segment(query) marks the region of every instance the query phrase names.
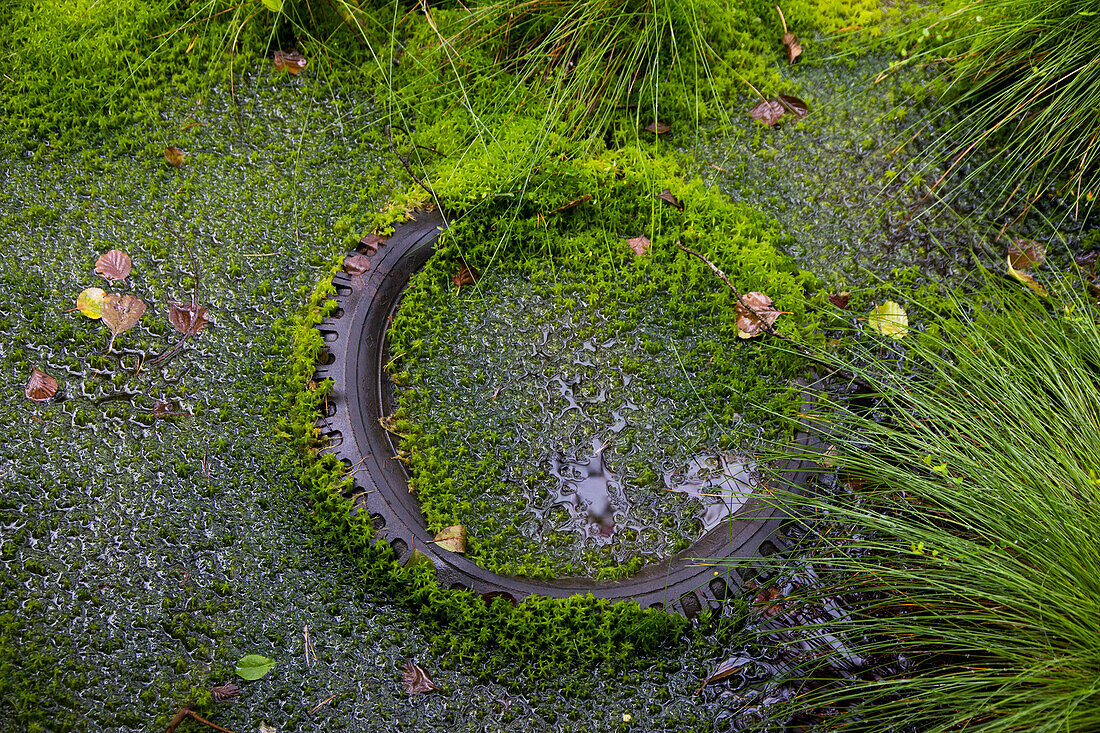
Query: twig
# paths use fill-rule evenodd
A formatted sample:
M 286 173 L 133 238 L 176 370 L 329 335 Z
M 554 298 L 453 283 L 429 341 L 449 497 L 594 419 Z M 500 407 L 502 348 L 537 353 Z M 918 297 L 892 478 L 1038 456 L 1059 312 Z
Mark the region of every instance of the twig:
M 324 700 L 317 705 L 312 709 L 311 709 L 310 713 L 316 712 L 318 709 L 327 704 L 338 696 L 334 694 Z
M 176 238 L 178 243 L 186 250 L 192 262 L 193 270 L 194 287 L 192 301 L 192 308 L 197 307 L 198 303 L 199 279 L 199 271 L 196 259 L 192 251 L 183 241 L 179 234 L 174 231 L 168 224 L 166 218 L 162 218 L 162 222 L 165 228 Z M 191 334 L 187 332 L 184 332 L 181 340 L 153 360 L 148 362 L 150 366 L 155 365 L 172 357 L 179 353 L 185 345 Z
M 190 717 L 203 724 L 223 733 L 234 733 L 228 729 L 222 727 L 207 720 L 197 714 L 186 705 L 172 718 L 165 733 L 174 733 L 176 728 L 185 718 Z
M 387 124 L 385 128 L 387 139 L 393 153 L 402 164 L 406 171 L 414 181 L 430 195 L 433 201 L 437 198 L 435 192 L 417 177 L 411 168 L 406 158 L 401 155 L 397 150 L 392 138 L 391 125 Z

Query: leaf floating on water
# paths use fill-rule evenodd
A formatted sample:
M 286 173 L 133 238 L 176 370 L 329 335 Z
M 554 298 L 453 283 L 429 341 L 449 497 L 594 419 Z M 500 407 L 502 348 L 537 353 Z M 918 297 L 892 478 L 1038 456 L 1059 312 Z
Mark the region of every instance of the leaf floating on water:
M 457 273 L 453 276 L 452 281 L 456 286 L 470 285 L 475 284 L 479 276 L 479 272 L 475 269 L 462 266 Z
M 707 685 L 724 679 L 740 671 L 751 663 L 752 659 L 744 656 L 736 656 L 723 661 L 710 675 L 705 678 L 695 693 L 697 695 Z
M 671 129 L 669 125 L 656 121 L 651 123 L 644 128 L 647 131 L 659 135 L 665 134 Z
M 115 337 L 136 325 L 144 313 L 146 308 L 142 300 L 131 294 L 116 294 L 112 293 L 105 296 L 103 300 L 101 318 L 113 334 L 108 346 L 108 352 L 112 348 Z
M 1041 284 L 1037 282 L 1031 273 L 1013 268 L 1010 255 L 1006 260 L 1008 267 L 1009 274 L 1034 292 L 1038 295 L 1044 297 L 1048 297 L 1048 293 Z
M 908 334 L 908 321 L 906 312 L 898 303 L 891 301 L 887 301 L 872 309 L 867 319 L 868 325 L 874 330 L 884 336 L 896 339 L 900 339 Z
M 349 275 L 356 276 L 360 275 L 371 269 L 371 264 L 369 258 L 365 255 L 356 253 L 347 256 L 344 260 L 344 269 Z
M 658 197 L 681 211 L 685 209 L 678 199 L 672 194 L 668 188 L 665 188 L 658 196 Z
M 1007 255 L 1009 267 L 1015 270 L 1029 270 L 1042 264 L 1046 256 L 1046 250 L 1042 243 L 1029 239 L 1020 238 L 1010 241 Z
M 178 331 L 186 335 L 197 335 L 210 321 L 205 307 L 193 302 L 185 305 L 179 303 L 169 302 L 169 321 Z
M 408 694 L 413 695 L 429 692 L 438 689 L 428 673 L 420 666 L 408 660 L 402 672 L 402 682 Z
M 803 49 L 799 43 L 798 38 L 792 33 L 787 32 L 783 36 L 782 41 L 787 50 L 789 64 L 793 64 L 797 58 L 801 55 Z
M 25 386 L 25 395 L 27 399 L 38 402 L 45 402 L 52 398 L 58 391 L 58 383 L 54 378 L 37 368 L 33 368 L 30 376 Z
M 182 150 L 174 146 L 170 146 L 165 149 L 164 154 L 165 159 L 168 164 L 174 167 L 179 168 L 183 165 L 187 154 Z
M 462 524 L 445 527 L 435 536 L 434 541 L 438 546 L 451 552 L 462 553 L 466 553 L 467 537 L 467 532 Z
M 85 316 L 92 319 L 101 319 L 103 302 L 106 293 L 101 288 L 95 287 L 91 287 L 84 290 L 77 296 L 76 303 L 77 309 Z
M 850 294 L 847 290 L 842 292 L 828 295 L 828 299 L 830 303 L 839 309 L 847 311 L 850 298 Z
M 639 236 L 628 239 L 627 242 L 633 252 L 637 256 L 644 256 L 647 252 L 651 245 L 650 240 L 644 236 Z
M 274 62 L 275 66 L 278 71 L 284 71 L 293 75 L 299 74 L 301 70 L 307 66 L 308 62 L 306 58 L 296 51 L 286 51 L 276 50 L 274 53 Z
M 262 656 L 254 654 L 249 654 L 240 659 L 236 666 L 236 674 L 242 678 L 250 681 L 259 679 L 265 676 L 277 664 L 272 660 Z
M 118 249 L 112 249 L 100 256 L 97 260 L 95 266 L 95 272 L 109 281 L 122 281 L 130 274 L 132 267 L 132 260 L 128 254 Z
M 738 330 L 738 336 L 745 339 L 757 336 L 767 331 L 782 313 L 772 306 L 772 300 L 767 296 L 758 292 L 750 292 L 744 294 L 735 306 L 735 312 L 737 316 L 736 323 Z

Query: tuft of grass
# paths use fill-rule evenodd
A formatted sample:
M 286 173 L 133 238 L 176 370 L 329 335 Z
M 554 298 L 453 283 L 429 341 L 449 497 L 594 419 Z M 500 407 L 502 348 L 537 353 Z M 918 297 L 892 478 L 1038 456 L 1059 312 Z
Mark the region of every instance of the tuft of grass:
M 855 725 L 861 730 L 1083 731 L 1100 729 L 1100 408 L 1100 335 L 1094 307 L 1073 296 L 1057 308 L 1019 289 L 993 285 L 974 301 L 954 301 L 947 306 L 954 321 L 942 322 L 935 332 L 913 333 L 904 368 L 885 363 L 876 349 L 835 361 L 872 387 L 875 410 L 838 407 L 825 422 L 827 439 L 839 447 L 834 469 L 841 489 L 803 501 L 803 511 L 825 516 L 844 531 L 819 535 L 808 555 L 823 583 L 800 600 L 811 605 L 846 595 L 851 603 L 847 618 L 799 628 L 798 639 L 827 634 L 850 644 L 847 660 L 906 659 L 906 663 L 855 679 L 839 680 L 824 671 L 796 698 L 799 710 L 817 709 L 830 729 Z

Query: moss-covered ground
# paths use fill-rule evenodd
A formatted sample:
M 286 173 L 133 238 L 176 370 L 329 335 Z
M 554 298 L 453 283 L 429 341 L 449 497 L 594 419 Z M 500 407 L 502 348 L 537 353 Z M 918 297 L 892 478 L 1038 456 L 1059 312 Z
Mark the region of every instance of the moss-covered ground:
M 16 2 L 0 31 L 6 56 L 0 171 L 0 242 L 6 263 L 0 276 L 0 488 L 0 731 L 160 731 L 185 703 L 231 730 L 434 730 L 722 730 L 749 722 L 758 711 L 737 712 L 756 695 L 767 697 L 777 661 L 737 602 L 693 624 L 582 600 L 511 607 L 436 589 L 422 571 L 397 569 L 335 496 L 340 467 L 309 457 L 311 418 L 326 386 L 308 384 L 317 342 L 306 327 L 324 301 L 326 281 L 350 244 L 423 196 L 389 156 L 381 125 L 391 118 L 372 72 L 357 77 L 333 59 L 290 77 L 266 61 L 268 49 L 295 44 L 318 62 L 324 51 L 261 4 L 34 3 Z M 676 139 L 643 142 L 637 161 L 607 149 L 566 166 L 577 192 L 612 197 L 634 185 L 631 204 L 561 211 L 548 229 L 535 216 L 572 201 L 571 188 L 540 188 L 514 226 L 530 251 L 505 269 L 489 249 L 471 248 L 493 212 L 484 200 L 529 177 L 463 155 L 470 127 L 439 133 L 448 101 L 418 111 L 443 160 L 430 170 L 447 207 L 470 216 L 421 280 L 440 297 L 490 304 L 494 277 L 505 295 L 521 275 L 536 287 L 520 297 L 582 302 L 596 272 L 630 324 L 645 331 L 661 312 L 715 319 L 730 297 L 672 246 L 677 239 L 705 248 L 734 275 L 739 261 L 777 252 L 760 284 L 788 310 L 779 330 L 808 331 L 824 301 L 799 268 L 820 269 L 800 222 L 818 199 L 808 194 L 784 207 L 742 174 L 733 184 L 726 156 Z M 140 325 L 118 336 L 110 353 L 106 327 L 73 311 L 76 295 L 89 285 L 135 294 L 149 306 Z M 180 338 L 166 318 L 168 301 L 188 301 L 198 277 L 198 299 L 215 319 L 174 357 L 153 363 Z M 237 703 L 214 705 L 209 687 L 231 680 L 236 661 L 249 652 L 271 657 L 278 665 L 262 680 L 245 683 Z M 813 150 L 813 118 L 783 129 L 732 132 L 739 145 Z M 818 17 L 822 31 L 875 20 L 866 8 L 807 3 L 787 12 L 790 19 Z M 722 350 L 681 334 L 654 333 L 653 357 L 675 345 L 691 376 Z M 759 2 L 730 24 L 728 36 L 756 53 L 769 8 Z M 97 256 L 114 247 L 131 253 L 135 269 L 126 282 L 108 284 L 92 271 Z M 746 408 L 718 393 L 705 395 L 719 447 Z M 413 698 L 401 688 L 398 673 L 408 659 L 430 670 L 442 691 Z M 61 383 L 57 397 L 41 405 L 22 398 L 31 368 L 44 369 Z M 696 696 L 699 681 L 721 658 L 743 654 L 742 672 Z M 453 295 L 453 265 L 463 257 L 481 258 L 482 284 Z M 775 48 L 740 69 L 758 81 L 783 79 Z M 871 283 L 841 259 L 823 278 L 852 289 Z M 571 271 L 558 278 L 530 254 L 550 242 Z M 853 186 L 850 166 L 836 166 L 820 185 L 834 198 Z M 808 74 L 800 93 L 826 110 L 831 87 Z M 653 251 L 637 261 L 619 237 L 651 234 Z M 832 139 L 857 147 L 870 132 L 838 124 Z M 844 211 L 833 206 L 819 210 L 829 232 L 843 231 Z M 682 213 L 653 197 L 668 185 L 686 205 Z M 633 123 L 624 118 L 608 140 L 619 149 Z M 167 145 L 186 151 L 182 168 L 165 163 Z M 782 382 L 790 366 L 751 367 Z M 722 180 L 700 176 L 694 163 L 721 167 Z M 667 363 L 636 367 L 655 384 Z M 660 303 L 649 313 L 629 313 L 647 298 Z M 675 415 L 660 430 L 688 434 Z M 745 366 L 732 359 L 717 365 L 727 375 Z M 519 132 L 539 129 L 531 119 L 512 122 Z M 675 276 L 681 291 L 655 292 Z M 736 201 L 721 196 L 708 182 L 721 182 Z M 883 217 L 866 206 L 869 229 Z M 422 23 L 400 40 L 427 35 Z M 739 243 L 724 251 L 715 233 Z M 729 42 L 727 60 L 744 62 Z M 672 395 L 686 392 L 670 374 Z

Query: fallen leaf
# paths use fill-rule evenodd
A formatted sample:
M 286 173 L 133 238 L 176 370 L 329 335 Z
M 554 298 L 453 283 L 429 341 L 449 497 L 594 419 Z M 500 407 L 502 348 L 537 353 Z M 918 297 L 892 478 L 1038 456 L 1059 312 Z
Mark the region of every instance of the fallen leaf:
M 167 401 L 161 400 L 156 400 L 152 408 L 152 416 L 157 419 L 162 419 L 173 414 L 172 406 Z
M 755 120 L 763 122 L 766 126 L 770 127 L 777 123 L 781 117 L 785 114 L 785 110 L 782 104 L 777 101 L 762 100 L 753 107 L 749 112 L 750 116 Z
M 556 213 L 570 209 L 581 205 L 591 200 L 593 195 L 586 193 L 577 198 L 570 201 L 558 207 L 550 212 L 548 213 Z
M 347 256 L 344 260 L 344 269 L 349 275 L 356 276 L 360 275 L 371 269 L 371 264 L 369 258 L 365 255 L 356 253 Z
M 434 541 L 437 546 L 452 552 L 459 553 L 465 553 L 467 542 L 467 534 L 463 524 L 449 526 L 444 528 L 435 536 Z
M 899 339 L 907 335 L 908 331 L 908 321 L 906 312 L 898 303 L 891 301 L 887 301 L 872 309 L 867 319 L 868 325 L 883 336 Z
M 33 368 L 31 374 L 25 387 L 25 395 L 27 399 L 38 402 L 48 401 L 58 392 L 58 383 L 54 378 L 37 368 Z
M 772 307 L 772 300 L 767 296 L 758 292 L 750 292 L 744 294 L 735 306 L 736 322 L 739 338 L 751 338 L 767 331 L 770 326 L 775 322 L 782 312 Z
M 112 249 L 100 256 L 97 260 L 95 266 L 95 272 L 109 281 L 122 281 L 130 274 L 132 267 L 132 260 L 128 254 L 118 249 Z
M 164 156 L 167 163 L 174 167 L 178 168 L 183 165 L 187 154 L 182 150 L 173 146 L 168 146 L 164 152 Z
M 283 0 L 262 0 L 264 6 L 272 12 L 277 13 L 281 11 L 283 4 Z
M 242 678 L 250 681 L 259 679 L 265 676 L 277 664 L 272 660 L 262 656 L 254 654 L 250 654 L 243 657 L 237 662 L 235 673 Z
M 211 321 L 207 316 L 207 309 L 203 306 L 193 302 L 186 305 L 174 302 L 169 302 L 169 321 L 178 331 L 186 335 L 196 335 Z
M 142 300 L 131 294 L 120 294 L 111 293 L 104 297 L 102 306 L 101 317 L 110 330 L 112 334 L 107 351 L 111 350 L 115 337 L 136 325 L 140 320 L 145 311 L 146 307 Z
M 750 657 L 736 656 L 723 661 L 712 673 L 705 678 L 697 690 L 695 694 L 699 694 L 703 688 L 709 684 L 724 679 L 746 667 L 751 661 Z
M 368 233 L 361 238 L 357 249 L 368 256 L 376 253 L 380 246 L 386 242 L 387 238 L 378 235 L 373 233 Z
M 286 51 L 276 50 L 274 53 L 274 63 L 277 70 L 284 71 L 293 75 L 299 74 L 301 70 L 306 67 L 308 62 L 306 58 L 296 51 Z
M 777 101 L 785 108 L 788 113 L 792 114 L 800 119 L 806 116 L 809 110 L 806 102 L 796 97 L 789 95 L 781 94 L 777 96 Z
M 215 703 L 234 702 L 240 695 L 240 688 L 235 682 L 231 681 L 223 685 L 211 687 L 212 696 Z
M 841 310 L 847 310 L 850 298 L 850 294 L 847 290 L 842 292 L 828 295 L 829 302 Z
M 277 733 L 278 729 L 276 726 L 269 724 L 265 722 L 261 722 L 258 729 L 260 733 Z
M 404 564 L 405 567 L 413 568 L 421 566 L 426 566 L 434 571 L 435 567 L 434 563 L 431 558 L 419 549 L 414 549 Z
M 1009 274 L 1034 292 L 1039 296 L 1046 297 L 1049 295 L 1042 285 L 1036 281 L 1033 275 L 1029 272 L 1013 268 L 1011 260 L 1011 254 L 1006 258 Z
M 77 309 L 85 316 L 92 319 L 97 319 L 101 318 L 102 312 L 103 300 L 105 296 L 105 291 L 97 287 L 91 287 L 84 290 L 77 296 L 76 303 Z
M 678 209 L 682 211 L 684 207 L 676 197 L 672 194 L 668 188 L 665 188 L 657 197 L 661 199 Z
M 402 672 L 402 682 L 408 694 L 413 695 L 429 692 L 438 689 L 429 675 L 425 670 L 418 665 L 408 660 Z
M 644 128 L 647 131 L 659 135 L 666 133 L 671 129 L 669 125 L 657 121 L 651 123 Z
M 1042 243 L 1029 239 L 1019 238 L 1010 241 L 1007 255 L 1009 267 L 1015 270 L 1029 270 L 1034 267 L 1042 264 L 1046 256 L 1046 250 Z
M 787 32 L 783 35 L 782 41 L 787 50 L 789 64 L 793 64 L 802 52 L 802 48 L 798 41 L 798 39 L 793 33 Z
M 651 245 L 650 240 L 644 236 L 639 236 L 628 239 L 627 242 L 631 249 L 635 254 L 637 256 L 642 256 L 646 254 Z
M 452 282 L 457 286 L 470 285 L 475 284 L 479 276 L 479 272 L 475 269 L 461 266 L 457 274 L 453 275 Z

